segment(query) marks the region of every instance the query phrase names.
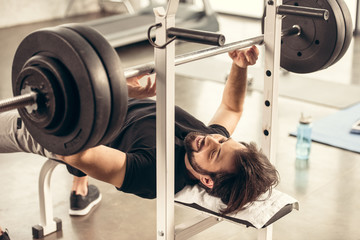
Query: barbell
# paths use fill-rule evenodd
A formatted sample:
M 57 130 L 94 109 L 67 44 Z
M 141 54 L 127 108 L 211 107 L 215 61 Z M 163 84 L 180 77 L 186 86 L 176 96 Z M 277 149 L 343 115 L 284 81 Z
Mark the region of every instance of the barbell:
M 12 71 L 12 78 L 13 98 L 0 101 L 0 112 L 17 108 L 25 125 L 35 140 L 48 150 L 59 155 L 70 155 L 94 146 L 108 143 L 115 139 L 119 134 L 127 112 L 127 103 L 128 99 L 126 79 L 146 73 L 152 73 L 154 69 L 154 63 L 144 64 L 123 70 L 120 59 L 116 52 L 102 35 L 91 27 L 79 24 L 67 24 L 38 30 L 25 37 L 18 47 L 13 60 Z M 316 71 L 327 67 L 338 61 L 345 53 L 351 40 L 349 33 L 352 29 L 351 18 L 345 3 L 338 4 L 335 0 L 319 0 L 315 2 L 308 0 L 300 2 L 303 6 L 294 1 L 284 1 L 289 5 L 282 5 L 277 8 L 278 14 L 287 15 L 283 20 L 281 62 L 281 66 L 290 71 L 303 73 Z M 234 50 L 264 43 L 264 35 L 259 36 L 220 46 L 207 48 L 175 57 L 175 66 Z M 172 31 L 170 35 L 176 35 L 176 31 Z M 337 36 L 331 36 L 335 31 Z

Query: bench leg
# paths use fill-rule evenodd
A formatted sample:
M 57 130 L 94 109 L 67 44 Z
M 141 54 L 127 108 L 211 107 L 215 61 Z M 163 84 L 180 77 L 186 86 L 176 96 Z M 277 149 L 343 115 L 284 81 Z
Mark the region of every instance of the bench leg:
M 44 164 L 40 172 L 39 179 L 39 194 L 40 216 L 40 224 L 33 226 L 32 230 L 33 236 L 36 239 L 41 238 L 49 234 L 54 232 L 61 231 L 62 227 L 62 223 L 60 219 L 56 218 L 53 218 L 52 196 L 50 186 L 50 182 L 52 173 L 54 169 L 59 163 L 55 161 L 48 159 Z
M 257 239 L 260 240 L 272 240 L 272 234 L 273 226 L 272 224 L 270 225 L 265 228 L 259 229 L 258 231 L 258 235 Z

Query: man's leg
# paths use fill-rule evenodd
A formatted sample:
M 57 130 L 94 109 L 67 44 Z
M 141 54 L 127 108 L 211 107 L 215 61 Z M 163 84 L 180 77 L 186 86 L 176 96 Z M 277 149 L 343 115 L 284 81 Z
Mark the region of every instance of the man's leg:
M 70 191 L 74 192 L 79 195 L 86 196 L 88 192 L 88 177 L 86 176 L 82 177 L 78 177 L 74 176 L 73 181 L 72 190 Z
M 55 155 L 51 153 L 44 148 L 36 141 L 32 137 L 25 127 L 17 111 L 15 110 L 12 111 L 0 113 L 0 153 L 26 152 L 36 154 L 50 158 L 55 158 Z
M 102 196 L 99 191 L 97 187 L 93 185 L 88 185 L 88 177 L 86 176 L 82 177 L 78 177 L 74 176 L 72 190 L 71 189 L 70 201 L 70 205 L 69 214 L 71 215 L 82 216 L 88 214 L 92 208 L 98 204 L 101 200 Z
M 17 111 L 6 112 L 0 113 L 0 153 L 5 153 L 24 152 L 37 154 L 55 160 L 56 156 L 44 148 L 36 141 L 32 137 L 25 127 Z M 96 187 L 92 185 L 88 186 L 87 177 L 74 177 L 74 180 L 70 198 L 72 200 L 71 204 L 70 213 L 73 210 L 74 215 L 86 215 L 91 209 L 94 206 L 101 200 L 101 195 Z M 80 171 L 72 169 L 76 173 Z M 75 193 L 73 194 L 74 189 Z

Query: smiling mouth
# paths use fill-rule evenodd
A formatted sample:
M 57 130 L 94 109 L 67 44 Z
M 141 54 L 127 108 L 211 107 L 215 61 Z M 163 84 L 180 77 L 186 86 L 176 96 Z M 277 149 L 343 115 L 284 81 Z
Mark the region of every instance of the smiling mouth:
M 196 142 L 197 152 L 199 152 L 204 144 L 205 142 L 205 136 L 200 136 L 196 138 Z

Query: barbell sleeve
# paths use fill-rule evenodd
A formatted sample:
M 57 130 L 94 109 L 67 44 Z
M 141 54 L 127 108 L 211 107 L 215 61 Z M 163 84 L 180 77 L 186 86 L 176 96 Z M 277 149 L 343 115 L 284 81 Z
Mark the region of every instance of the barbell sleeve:
M 293 15 L 306 17 L 319 18 L 324 20 L 328 20 L 329 16 L 329 12 L 327 9 L 323 9 L 306 7 L 299 6 L 285 5 L 281 5 L 277 7 L 277 14 L 284 15 Z
M 295 35 L 298 35 L 298 37 L 301 33 L 301 27 L 298 25 L 293 25 L 292 28 L 286 29 L 282 31 L 281 36 L 284 37 Z
M 35 104 L 36 102 L 37 97 L 37 93 L 32 91 L 33 92 L 31 92 L 13 97 L 12 98 L 4 99 L 0 101 L 0 112 L 10 111 L 11 110 Z

